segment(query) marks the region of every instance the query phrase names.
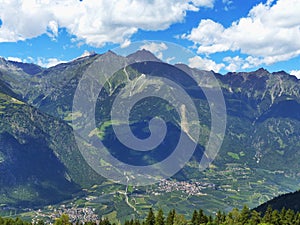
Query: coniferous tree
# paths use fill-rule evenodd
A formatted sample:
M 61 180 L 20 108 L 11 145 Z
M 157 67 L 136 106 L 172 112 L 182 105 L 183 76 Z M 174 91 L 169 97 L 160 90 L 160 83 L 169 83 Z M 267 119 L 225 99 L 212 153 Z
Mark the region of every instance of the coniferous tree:
M 199 225 L 200 224 L 199 219 L 198 211 L 196 210 L 194 210 L 191 221 L 192 225 Z
M 130 225 L 130 221 L 126 220 L 125 219 L 124 225 Z
M 283 224 L 285 223 L 285 217 L 287 209 L 286 211 L 285 207 L 284 206 L 280 212 L 280 223 Z
M 294 225 L 295 213 L 293 210 L 289 209 L 288 209 L 285 215 L 285 220 L 287 225 L 292 224 Z
M 173 225 L 174 223 L 174 219 L 176 214 L 175 209 L 172 209 L 168 214 L 166 221 L 166 223 L 164 224 L 169 225 Z
M 231 212 L 228 213 L 225 220 L 225 224 L 228 225 L 226 224 L 233 225 L 238 225 L 240 224 L 239 219 L 240 221 L 240 213 L 238 209 L 237 208 L 233 208 Z
M 145 222 L 145 225 L 155 225 L 155 216 L 152 208 L 151 207 L 148 213 L 148 215 Z
M 238 219 L 238 223 L 242 224 L 246 224 L 250 217 L 251 211 L 250 213 L 250 209 L 246 206 L 244 206 L 240 214 Z
M 251 212 L 251 216 L 248 223 L 250 225 L 256 225 L 260 223 L 261 221 L 261 217 L 260 213 L 254 210 Z
M 295 216 L 295 222 L 294 220 L 295 224 L 296 225 L 300 225 L 300 213 L 298 212 Z
M 140 221 L 137 219 L 136 218 L 133 222 L 133 225 L 140 225 Z
M 273 211 L 271 206 L 269 205 L 267 208 L 267 209 L 262 220 L 264 223 L 271 223 L 272 221 L 272 211 Z
M 198 214 L 199 218 L 199 224 L 206 224 L 208 222 L 208 218 L 204 213 L 202 209 L 200 209 Z
M 218 211 L 215 217 L 214 222 L 216 225 L 219 225 L 224 223 L 225 221 L 226 215 L 220 211 Z
M 209 224 L 209 225 L 213 223 L 213 217 L 210 215 L 208 216 L 208 220 L 207 224 Z
M 155 225 L 164 225 L 165 224 L 165 220 L 163 212 L 162 208 L 161 210 L 160 208 L 155 219 Z
M 23 222 L 18 216 L 15 220 L 14 225 L 23 225 Z
M 226 225 L 233 225 L 234 223 L 233 213 L 231 212 L 229 212 L 226 217 L 225 222 Z
M 186 219 L 185 219 L 184 215 L 180 214 L 175 214 L 174 221 L 174 223 L 172 224 L 177 225 L 186 225 L 187 223 Z
M 271 218 L 271 223 L 275 225 L 280 225 L 280 219 L 281 221 L 280 215 L 278 210 L 274 210 L 272 213 Z

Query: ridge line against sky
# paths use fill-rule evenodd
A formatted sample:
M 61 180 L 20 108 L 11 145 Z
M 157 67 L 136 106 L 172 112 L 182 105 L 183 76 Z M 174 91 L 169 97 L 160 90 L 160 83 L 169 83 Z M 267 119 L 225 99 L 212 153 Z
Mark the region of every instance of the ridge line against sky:
M 247 1 L 233 0 L 171 0 L 167 1 L 161 0 L 31 0 L 0 0 L 0 56 L 10 60 L 35 63 L 45 67 L 53 66 L 61 62 L 69 61 L 89 51 L 100 53 L 119 46 L 123 48 L 130 46 L 132 42 L 147 40 L 160 40 L 164 42 L 173 42 L 191 50 L 198 55 L 183 62 L 193 67 L 223 73 L 230 71 L 248 71 L 263 67 L 272 72 L 282 70 L 300 77 L 300 0 L 251 0 Z M 160 58 L 171 63 L 179 62 L 180 56 L 164 59 L 163 52 L 168 51 L 168 47 L 161 43 L 149 43 L 146 47 Z

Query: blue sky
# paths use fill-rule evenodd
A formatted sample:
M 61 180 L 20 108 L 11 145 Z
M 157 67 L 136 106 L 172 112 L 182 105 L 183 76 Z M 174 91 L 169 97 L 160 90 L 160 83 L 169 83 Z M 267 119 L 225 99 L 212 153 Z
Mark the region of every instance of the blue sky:
M 189 1 L 169 0 L 48 0 L 0 0 L 0 56 L 12 60 L 36 63 L 45 67 L 53 66 L 58 63 L 68 61 L 92 51 L 103 53 L 110 49 L 121 48 L 125 49 L 140 41 L 149 40 L 142 45 L 151 50 L 159 57 L 172 63 L 181 62 L 200 69 L 213 70 L 224 74 L 230 71 L 251 71 L 263 67 L 272 72 L 282 70 L 300 77 L 300 0 L 193 0 Z M 174 52 L 174 56 L 170 57 L 170 47 L 163 42 L 175 43 L 193 52 L 193 57 L 184 58 Z M 152 44 L 151 40 L 156 40 Z

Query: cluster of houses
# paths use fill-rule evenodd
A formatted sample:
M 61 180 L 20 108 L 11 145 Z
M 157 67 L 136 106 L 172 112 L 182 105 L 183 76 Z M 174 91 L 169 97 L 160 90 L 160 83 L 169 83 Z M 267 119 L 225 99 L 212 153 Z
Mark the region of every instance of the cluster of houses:
M 186 194 L 191 195 L 203 195 L 205 194 L 201 191 L 204 189 L 211 188 L 215 189 L 215 185 L 213 183 L 193 181 L 183 181 L 165 180 L 161 180 L 155 190 L 152 190 L 153 193 L 152 194 L 158 195 L 163 193 L 176 191 L 180 191 Z
M 68 215 L 71 223 L 74 224 L 77 222 L 86 223 L 84 222 L 92 221 L 99 222 L 99 218 L 97 214 L 95 213 L 95 209 L 88 207 L 66 207 L 65 205 L 61 205 L 58 209 L 54 209 L 49 212 L 47 212 L 40 210 L 35 211 L 36 214 L 32 220 L 32 224 L 36 224 L 41 217 L 46 223 L 47 222 L 52 223 L 56 220 L 55 219 L 59 218 L 64 214 Z M 49 221 L 45 221 L 46 220 L 50 220 Z

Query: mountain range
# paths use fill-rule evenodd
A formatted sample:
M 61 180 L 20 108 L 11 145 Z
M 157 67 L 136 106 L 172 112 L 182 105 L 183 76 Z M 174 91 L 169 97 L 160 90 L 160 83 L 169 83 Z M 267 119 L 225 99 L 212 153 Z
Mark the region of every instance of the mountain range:
M 221 209 L 227 211 L 234 207 L 240 207 L 246 204 L 251 207 L 255 207 L 278 195 L 298 190 L 300 177 L 300 140 L 300 81 L 283 71 L 271 73 L 262 68 L 252 72 L 238 72 L 222 75 L 214 72 L 194 69 L 182 64 L 170 65 L 156 58 L 152 53 L 145 50 L 140 50 L 126 57 L 120 56 L 110 51 L 104 54 L 94 54 L 49 68 L 43 68 L 33 64 L 19 63 L 0 59 L 0 204 L 13 207 L 40 207 L 65 201 L 72 201 L 79 198 L 81 206 L 92 204 L 100 215 L 113 215 L 117 218 L 124 216 L 124 208 L 132 214 L 141 215 L 151 206 L 166 209 L 178 208 L 179 212 L 185 213 L 187 208 L 202 208 L 211 214 Z M 184 168 L 171 178 L 169 186 L 180 186 L 181 182 L 189 182 L 189 185 L 200 185 L 199 194 L 193 194 L 185 190 L 166 191 L 161 183 L 145 187 L 134 187 L 130 193 L 127 187 L 111 183 L 94 171 L 86 162 L 80 152 L 74 137 L 72 119 L 80 114 L 72 112 L 73 101 L 76 89 L 84 74 L 95 61 L 102 61 L 102 66 L 97 72 L 100 80 L 105 78 L 105 73 L 112 68 L 122 68 L 104 83 L 104 88 L 97 97 L 96 112 L 95 118 L 98 131 L 97 135 L 115 157 L 128 163 L 143 165 L 163 160 L 170 154 L 177 142 L 181 128 L 180 123 L 180 116 L 172 106 L 165 101 L 155 98 L 149 98 L 136 104 L 131 112 L 130 123 L 133 133 L 141 139 L 149 136 L 148 122 L 152 117 L 160 116 L 166 121 L 168 132 L 164 142 L 147 156 L 133 152 L 117 140 L 112 127 L 113 122 L 109 113 L 117 96 L 123 93 L 123 98 L 130 98 L 128 86 L 135 83 L 145 75 L 170 79 L 180 85 L 191 97 L 197 107 L 200 125 L 200 134 L 194 155 Z M 195 88 L 195 83 L 186 77 L 186 71 L 192 71 L 194 75 L 204 78 L 214 75 L 220 85 L 226 105 L 227 121 L 225 136 L 220 151 L 210 167 L 203 171 L 199 171 L 198 164 L 204 154 L 210 131 L 211 120 L 209 106 L 205 94 L 200 90 Z M 124 199 L 119 190 L 126 190 L 124 195 Z M 93 201 L 88 200 L 87 196 L 93 197 Z M 122 127 L 122 122 L 114 125 Z M 82 144 L 88 144 L 83 139 Z

